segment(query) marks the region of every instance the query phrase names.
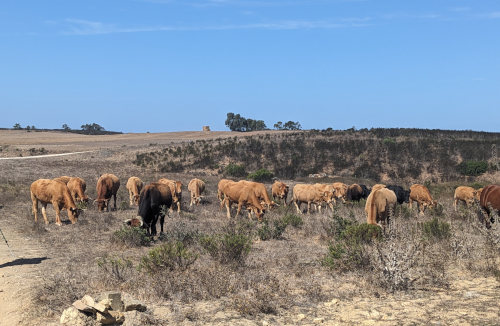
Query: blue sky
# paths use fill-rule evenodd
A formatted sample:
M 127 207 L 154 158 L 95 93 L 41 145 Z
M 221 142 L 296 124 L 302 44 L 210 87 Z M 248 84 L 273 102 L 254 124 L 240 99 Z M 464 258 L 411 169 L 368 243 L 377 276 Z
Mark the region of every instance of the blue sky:
M 127 132 L 201 130 L 201 125 L 209 125 L 215 130 L 227 130 L 224 123 L 227 112 L 239 113 L 246 117 L 264 120 L 270 128 L 277 121 L 299 121 L 305 129 L 331 127 L 335 129 L 383 127 L 408 127 L 500 131 L 500 0 L 440 0 L 403 1 L 399 0 L 118 0 L 1 0 L 0 8 L 0 127 L 11 127 L 15 123 L 34 125 L 40 128 L 60 128 L 63 122 L 78 130 L 81 124 L 96 122 L 107 129 Z

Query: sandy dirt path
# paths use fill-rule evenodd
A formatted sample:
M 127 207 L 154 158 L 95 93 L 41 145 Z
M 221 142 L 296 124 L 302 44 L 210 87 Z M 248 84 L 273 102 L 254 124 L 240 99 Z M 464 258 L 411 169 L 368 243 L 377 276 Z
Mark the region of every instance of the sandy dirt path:
M 50 260 L 47 256 L 43 247 L 33 239 L 28 236 L 20 234 L 6 223 L 0 223 L 1 229 L 15 257 L 12 256 L 1 234 L 0 235 L 0 326 L 24 325 L 23 314 L 26 308 L 30 306 L 33 286 L 41 282 L 44 276 L 41 271 L 43 264 L 48 264 Z

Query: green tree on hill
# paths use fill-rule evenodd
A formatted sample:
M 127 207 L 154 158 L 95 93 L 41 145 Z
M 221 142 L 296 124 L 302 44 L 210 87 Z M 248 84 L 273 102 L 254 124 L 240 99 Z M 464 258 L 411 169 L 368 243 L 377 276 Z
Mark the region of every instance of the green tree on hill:
M 258 120 L 248 119 L 243 117 L 239 114 L 235 114 L 231 112 L 227 114 L 227 118 L 224 124 L 232 131 L 238 131 L 243 132 L 250 131 L 263 130 L 267 129 L 267 128 L 263 120 Z

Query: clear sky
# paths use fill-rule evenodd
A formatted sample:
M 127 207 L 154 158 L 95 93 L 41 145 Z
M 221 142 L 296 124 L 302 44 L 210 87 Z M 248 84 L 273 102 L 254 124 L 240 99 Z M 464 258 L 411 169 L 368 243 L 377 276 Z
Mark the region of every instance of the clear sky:
M 224 124 L 227 112 L 239 113 L 245 117 L 264 120 L 270 128 L 277 121 L 299 121 L 305 129 L 393 127 L 408 127 L 500 131 L 500 0 L 490 0 L 178 0 L 0 0 L 0 127 L 11 127 L 17 122 L 43 128 L 59 128 L 65 123 L 77 130 L 84 123 L 98 123 L 107 129 L 127 132 L 201 130 L 202 125 L 210 125 L 213 130 L 227 130 Z

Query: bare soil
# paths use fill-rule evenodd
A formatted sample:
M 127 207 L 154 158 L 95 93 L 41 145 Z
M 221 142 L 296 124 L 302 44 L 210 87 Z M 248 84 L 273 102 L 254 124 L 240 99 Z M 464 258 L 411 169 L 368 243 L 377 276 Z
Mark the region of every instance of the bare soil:
M 473 220 L 459 219 L 460 215 L 452 210 L 452 194 L 448 190 L 440 193 L 439 200 L 445 208 L 445 218 L 464 239 L 462 244 L 471 250 L 467 258 L 452 260 L 447 267 L 447 286 L 421 287 L 407 291 L 391 293 L 373 284 L 363 271 L 339 273 L 327 269 L 318 262 L 327 252 L 329 240 L 323 226 L 329 221 L 326 215 L 315 214 L 303 217 L 305 224 L 301 229 L 288 228 L 282 240 L 261 241 L 254 238 L 252 250 L 243 269 L 227 273 L 232 277 L 241 272 L 243 279 L 257 278 L 248 282 L 249 288 L 230 296 L 186 300 L 175 297 L 169 299 L 153 298 L 145 293 L 133 293 L 147 303 L 153 316 L 163 323 L 185 325 L 345 325 L 413 325 L 417 324 L 454 325 L 500 325 L 500 282 L 483 264 L 482 257 L 474 258 L 477 247 L 464 231 Z M 107 172 L 119 175 L 122 185 L 119 191 L 118 206 L 129 200 L 125 187 L 126 179 L 133 175 L 141 177 L 146 183 L 165 176 L 131 164 L 136 151 L 146 148 L 199 139 L 241 136 L 230 132 L 193 132 L 150 134 L 129 134 L 105 136 L 90 136 L 51 132 L 2 131 L 0 135 L 1 157 L 28 156 L 30 148 L 45 148 L 49 154 L 83 151 L 94 151 L 90 153 L 59 157 L 48 157 L 22 161 L 6 160 L 0 162 L 0 226 L 16 257 L 12 257 L 4 241 L 0 239 L 0 325 L 57 325 L 61 310 L 71 305 L 73 296 L 81 296 L 82 284 L 89 286 L 88 295 L 107 288 L 98 282 L 98 277 L 86 275 L 97 272 L 95 259 L 109 253 L 126 257 L 140 257 L 151 248 L 127 249 L 112 246 L 110 239 L 114 231 L 120 228 L 122 221 L 135 215 L 136 209 L 126 207 L 115 212 L 99 214 L 91 207 L 75 225 L 68 224 L 58 227 L 53 223 L 54 211 L 49 207 L 48 214 L 52 224 L 33 223 L 29 193 L 29 184 L 39 178 L 52 178 L 62 175 L 82 176 L 87 182 L 89 196 L 95 196 L 95 183 L 99 175 Z M 218 231 L 228 223 L 224 211 L 219 210 L 215 193 L 219 176 L 185 174 L 168 174 L 186 185 L 191 178 L 199 177 L 207 181 L 207 195 L 202 206 L 188 209 L 189 193 L 185 189 L 183 199 L 184 213 L 179 216 L 174 213 L 166 222 L 167 230 L 183 225 L 192 230 L 200 230 L 207 233 Z M 287 298 L 279 298 L 276 311 L 269 313 L 260 311 L 252 312 L 251 307 L 239 307 L 235 300 L 241 299 L 242 305 L 253 302 L 250 294 L 265 280 L 265 275 L 274 277 L 266 285 L 277 282 L 286 289 Z M 353 214 L 355 219 L 361 221 L 365 218 L 362 205 L 352 207 L 340 205 L 340 214 Z M 202 271 L 215 263 L 205 255 L 200 258 L 196 269 Z M 492 253 L 497 269 L 500 255 L 497 251 Z M 53 290 L 59 297 L 51 298 L 44 286 Z M 269 214 L 273 219 L 283 212 Z M 43 293 L 47 298 L 35 297 Z M 40 301 L 48 306 L 41 308 Z M 426 213 L 426 219 L 433 217 Z M 50 288 L 56 284 L 59 288 Z

